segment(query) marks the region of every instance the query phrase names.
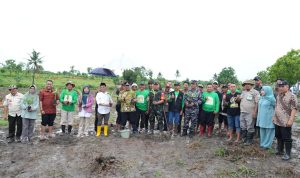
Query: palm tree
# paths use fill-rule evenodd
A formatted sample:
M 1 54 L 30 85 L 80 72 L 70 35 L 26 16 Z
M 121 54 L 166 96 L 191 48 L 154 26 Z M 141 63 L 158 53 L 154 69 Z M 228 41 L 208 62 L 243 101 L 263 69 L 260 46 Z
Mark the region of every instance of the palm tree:
M 41 65 L 43 61 L 42 62 L 42 57 L 40 57 L 40 52 L 36 52 L 34 49 L 30 55 L 29 53 L 30 58 L 26 60 L 28 60 L 28 66 L 29 66 L 33 69 L 32 84 L 35 84 L 35 72 L 36 74 L 39 70 L 43 69 L 42 65 Z
M 177 68 L 175 76 L 176 77 L 176 81 L 178 77 L 179 78 L 181 76 L 179 70 Z

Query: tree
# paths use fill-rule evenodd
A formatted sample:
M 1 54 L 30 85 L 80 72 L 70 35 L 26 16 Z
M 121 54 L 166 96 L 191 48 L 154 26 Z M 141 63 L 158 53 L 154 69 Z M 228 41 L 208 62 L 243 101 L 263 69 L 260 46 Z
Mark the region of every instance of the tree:
M 41 65 L 43 61 L 42 62 L 42 57 L 40 57 L 40 52 L 36 52 L 34 49 L 30 55 L 29 53 L 30 58 L 26 60 L 28 60 L 28 65 L 31 66 L 32 70 L 33 68 L 32 84 L 35 84 L 35 74 L 40 70 L 44 68 Z
M 148 75 L 150 80 L 151 79 L 152 81 L 153 77 L 153 72 L 150 68 L 150 70 L 148 70 Z
M 215 73 L 212 80 L 214 81 L 218 81 L 218 75 Z
M 73 65 L 71 66 L 70 67 L 70 71 L 69 71 L 71 75 L 74 75 L 75 73 L 75 66 Z
M 10 60 L 6 60 L 4 64 L 2 62 L 2 65 L 4 69 L 9 71 L 11 77 L 12 73 L 12 72 L 16 71 L 17 67 L 16 61 L 12 59 L 8 59 Z
M 92 67 L 88 67 L 87 70 L 87 72 L 89 75 L 92 69 Z
M 123 72 L 123 76 L 124 80 L 125 80 L 130 83 L 132 83 L 136 81 L 138 74 L 139 73 L 137 73 L 131 69 L 125 69 Z
M 220 73 L 219 73 L 217 77 L 217 81 L 221 84 L 233 83 L 237 83 L 239 82 L 235 73 L 235 70 L 231 67 L 225 67 L 225 69 L 224 67 Z
M 158 81 L 159 80 L 163 78 L 162 73 L 160 71 L 157 76 Z
M 258 76 L 261 78 L 262 83 L 267 84 L 271 84 L 272 83 L 272 79 L 271 81 L 269 73 L 268 68 L 267 70 L 263 70 L 258 72 L 257 75 Z
M 281 57 L 269 68 L 269 72 L 270 78 L 273 82 L 274 81 L 279 78 L 285 79 L 286 80 L 291 84 L 295 84 L 300 78 L 300 49 L 296 50 L 293 49 L 290 51 L 285 55 Z
M 177 69 L 175 74 L 176 80 L 181 76 L 179 70 Z

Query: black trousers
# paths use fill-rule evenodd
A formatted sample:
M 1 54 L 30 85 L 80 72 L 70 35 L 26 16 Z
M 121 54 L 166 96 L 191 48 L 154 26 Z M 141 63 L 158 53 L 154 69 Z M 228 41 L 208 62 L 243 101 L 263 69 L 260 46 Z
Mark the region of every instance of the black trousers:
M 207 112 L 203 110 L 202 109 L 200 124 L 205 126 L 205 125 L 209 126 L 213 126 L 214 124 L 214 120 L 215 114 L 212 112 Z
M 292 142 L 292 137 L 291 139 L 292 132 L 292 128 L 290 127 L 283 127 L 276 125 L 275 126 L 275 137 L 280 140 L 283 140 L 283 142 Z
M 149 122 L 150 112 L 146 114 L 145 115 L 145 129 L 148 130 L 149 124 Z
M 146 111 L 141 110 L 137 108 L 136 111 L 137 120 L 136 118 L 136 124 L 137 130 L 140 126 L 141 130 L 143 128 L 145 128 L 145 124 L 146 114 L 145 115 Z
M 136 122 L 136 112 L 121 112 L 122 124 L 123 129 L 126 125 L 127 121 L 129 121 L 132 126 L 132 128 L 134 132 L 137 131 Z
M 22 133 L 22 117 L 20 116 L 15 115 L 17 116 L 13 116 L 15 117 L 9 115 L 8 117 L 9 127 L 9 136 L 7 137 L 12 138 L 14 138 L 16 136 L 18 138 L 20 138 Z M 17 127 L 17 132 L 15 132 L 16 130 L 16 125 Z

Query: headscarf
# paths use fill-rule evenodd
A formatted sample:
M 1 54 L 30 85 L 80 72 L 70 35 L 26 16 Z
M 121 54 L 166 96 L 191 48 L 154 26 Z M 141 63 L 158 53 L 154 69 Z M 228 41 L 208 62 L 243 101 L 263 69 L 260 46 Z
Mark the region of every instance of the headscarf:
M 260 97 L 260 101 L 258 102 L 262 102 L 262 100 L 266 100 L 270 101 L 272 105 L 275 105 L 275 101 L 276 101 L 274 96 L 272 88 L 269 86 L 263 86 L 262 89 L 265 93 L 265 95 Z
M 89 96 L 90 92 L 90 90 L 89 86 L 84 86 L 82 92 L 82 104 L 85 105 L 86 105 L 88 96 Z M 87 93 L 83 90 L 86 88 L 88 88 L 89 90 Z

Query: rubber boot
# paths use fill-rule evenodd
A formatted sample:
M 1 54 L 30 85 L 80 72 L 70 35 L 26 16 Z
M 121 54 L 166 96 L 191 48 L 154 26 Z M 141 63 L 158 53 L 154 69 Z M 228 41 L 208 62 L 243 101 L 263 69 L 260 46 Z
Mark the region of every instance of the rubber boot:
M 200 137 L 204 136 L 205 129 L 205 125 L 200 125 L 200 132 L 199 133 Z
M 275 154 L 278 155 L 284 155 L 283 148 L 284 150 L 284 143 L 282 139 L 277 139 L 277 146 Z
M 173 136 L 177 136 L 178 130 L 178 126 L 179 125 L 175 124 L 173 132 Z
M 181 136 L 187 136 L 187 130 L 185 129 L 184 128 Z
M 72 129 L 72 125 L 68 125 L 68 134 L 71 134 Z
M 247 140 L 245 144 L 244 145 L 248 146 L 253 144 L 253 139 L 255 132 L 251 133 L 252 132 L 249 133 L 248 131 L 247 136 Z
M 107 137 L 108 135 L 108 125 L 104 125 L 104 136 Z
M 97 126 L 97 132 L 96 136 L 99 137 L 101 136 L 101 130 L 102 126 L 100 125 L 101 126 Z
M 285 149 L 285 153 L 283 157 L 282 156 L 282 160 L 283 160 L 287 161 L 291 159 L 291 152 L 292 146 L 292 142 L 284 142 Z
M 207 136 L 210 137 L 212 136 L 213 130 L 213 126 L 208 126 L 207 132 Z
M 246 143 L 247 141 L 247 130 L 241 130 L 240 134 L 241 132 L 241 138 L 243 143 Z
M 66 126 L 65 125 L 61 125 L 62 134 L 63 133 L 65 133 L 65 130 Z

